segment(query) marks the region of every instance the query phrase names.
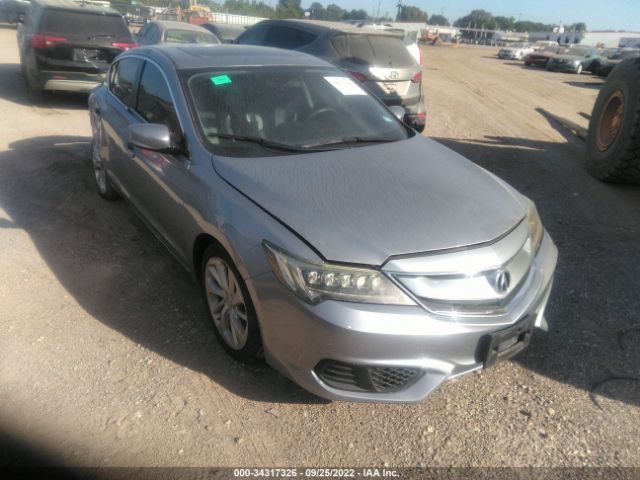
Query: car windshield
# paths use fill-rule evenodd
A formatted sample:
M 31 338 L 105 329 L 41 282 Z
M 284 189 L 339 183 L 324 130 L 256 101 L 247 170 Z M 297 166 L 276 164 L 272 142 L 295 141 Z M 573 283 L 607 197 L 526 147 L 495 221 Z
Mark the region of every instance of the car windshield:
M 515 43 L 511 45 L 511 48 L 525 48 L 525 44 L 523 43 Z
M 182 71 L 182 79 L 195 111 L 196 121 L 210 148 L 217 153 L 230 156 L 263 156 L 285 152 L 300 152 L 353 147 L 406 139 L 410 134 L 395 117 L 377 100 L 368 94 L 357 82 L 337 69 L 296 67 L 244 67 L 220 70 Z
M 585 55 L 587 51 L 587 49 L 583 47 L 571 47 L 567 53 L 569 55 L 579 56 L 581 57 Z
M 192 44 L 196 43 L 199 44 L 209 44 L 211 43 L 216 44 L 220 43 L 214 35 L 205 31 L 201 32 L 193 30 L 170 29 L 166 32 L 165 41 L 167 43 Z

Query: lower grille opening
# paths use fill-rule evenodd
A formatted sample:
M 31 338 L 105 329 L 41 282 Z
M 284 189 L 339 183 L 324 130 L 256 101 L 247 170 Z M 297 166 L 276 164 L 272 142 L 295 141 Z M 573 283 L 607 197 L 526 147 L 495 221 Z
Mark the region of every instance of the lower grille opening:
M 332 360 L 323 360 L 313 369 L 319 378 L 330 387 L 343 390 L 363 392 L 382 393 L 389 393 L 399 391 L 407 388 L 418 380 L 424 373 L 422 369 L 407 367 L 383 366 L 370 366 L 353 364 Z

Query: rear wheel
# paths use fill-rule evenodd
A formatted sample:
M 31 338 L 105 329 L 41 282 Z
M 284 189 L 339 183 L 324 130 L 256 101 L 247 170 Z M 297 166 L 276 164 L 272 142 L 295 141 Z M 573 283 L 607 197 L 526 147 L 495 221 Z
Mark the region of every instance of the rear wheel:
M 585 165 L 590 174 L 603 181 L 618 183 L 640 184 L 640 58 L 623 62 L 612 72 L 599 93 L 591 117 L 587 139 L 587 153 Z
M 205 298 L 209 313 L 215 329 L 216 336 L 227 353 L 238 360 L 245 361 L 252 361 L 258 359 L 262 350 L 261 338 L 256 313 L 246 286 L 238 270 L 230 258 L 215 245 L 211 245 L 204 253 L 201 269 L 201 277 Z

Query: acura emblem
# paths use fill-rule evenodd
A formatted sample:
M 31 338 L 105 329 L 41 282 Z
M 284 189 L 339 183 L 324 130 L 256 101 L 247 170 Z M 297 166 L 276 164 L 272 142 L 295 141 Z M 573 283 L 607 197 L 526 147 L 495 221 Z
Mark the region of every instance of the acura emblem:
M 509 271 L 499 270 L 496 275 L 495 286 L 496 290 L 500 293 L 506 293 L 509 288 L 511 280 Z
M 399 74 L 397 71 L 391 71 L 388 76 L 387 78 L 391 79 L 393 80 L 398 78 Z

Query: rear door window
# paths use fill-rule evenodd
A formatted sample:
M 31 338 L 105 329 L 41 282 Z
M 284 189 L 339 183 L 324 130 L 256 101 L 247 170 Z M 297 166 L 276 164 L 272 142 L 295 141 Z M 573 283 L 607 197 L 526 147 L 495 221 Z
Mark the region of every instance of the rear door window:
M 292 49 L 297 49 L 312 43 L 317 38 L 316 34 L 293 28 L 275 25 L 271 26 L 266 36 L 266 41 L 262 44 L 279 48 Z
M 124 20 L 121 16 L 109 15 L 103 15 L 87 12 L 79 12 L 48 9 L 44 14 L 40 28 L 43 32 L 58 33 L 65 33 L 68 35 L 73 35 L 82 36 L 88 39 L 97 38 L 96 35 L 114 35 L 109 38 L 122 39 L 129 39 L 131 36 Z
M 264 45 L 264 41 L 268 30 L 268 27 L 264 25 L 257 25 L 257 26 L 250 28 L 246 32 L 242 33 L 237 42 L 240 44 L 255 45 Z
M 342 59 L 353 63 L 372 66 L 400 68 L 414 66 L 415 61 L 406 48 L 401 39 L 395 37 L 379 35 L 338 35 L 332 39 L 332 44 Z
M 111 76 L 109 88 L 111 92 L 123 102 L 126 106 L 132 106 L 135 93 L 135 88 L 138 72 L 141 64 L 141 60 L 134 58 L 126 58 L 119 61 L 112 66 L 113 70 Z

